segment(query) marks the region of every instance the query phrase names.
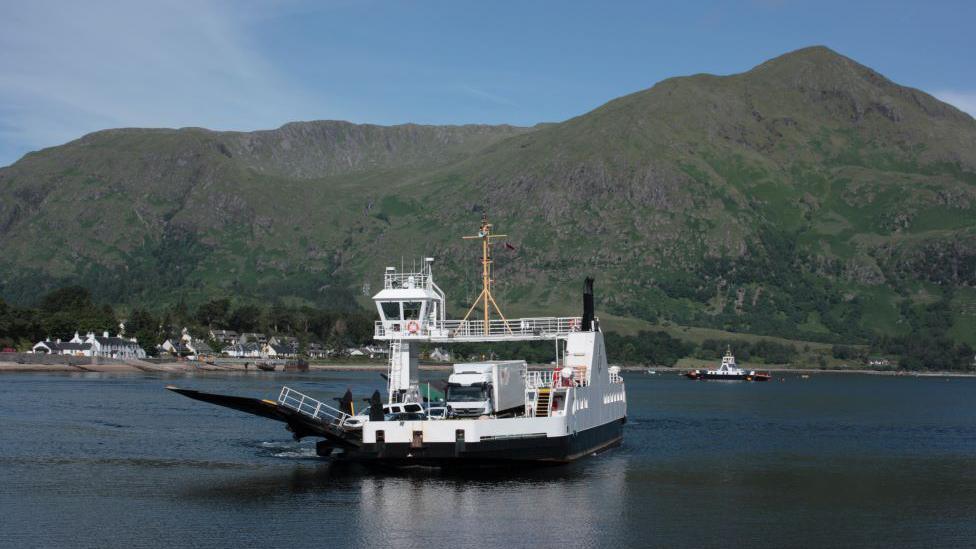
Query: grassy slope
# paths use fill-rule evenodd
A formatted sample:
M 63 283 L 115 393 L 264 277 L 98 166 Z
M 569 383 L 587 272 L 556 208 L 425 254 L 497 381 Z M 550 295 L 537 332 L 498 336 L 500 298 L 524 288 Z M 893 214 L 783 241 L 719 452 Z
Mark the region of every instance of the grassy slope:
M 288 125 L 276 131 L 244 134 L 195 130 L 110 130 L 31 155 L 0 173 L 0 240 L 7 260 L 0 270 L 0 294 L 26 302 L 48 287 L 79 280 L 109 300 L 156 304 L 201 300 L 218 294 L 331 305 L 369 300 L 358 291 L 366 284 L 376 285 L 383 266 L 423 255 L 438 257 L 440 279 L 457 311 L 477 292 L 476 249 L 461 241 L 485 209 L 520 251 L 498 253 L 498 289 L 511 314 L 568 313 L 577 310 L 579 280 L 586 274 L 597 274 L 601 313 L 626 325 L 698 324 L 690 333 L 787 332 L 794 337 L 851 337 L 852 325 L 897 335 L 906 329 L 897 304 L 920 295 L 939 295 L 939 284 L 970 285 L 972 273 L 948 273 L 937 265 L 963 264 L 976 255 L 973 208 L 976 189 L 976 124 L 971 117 L 916 90 L 899 87 L 869 69 L 820 47 L 781 56 L 741 75 L 674 78 L 570 120 L 533 129 L 475 126 L 449 128 L 406 126 L 387 128 L 328 122 Z M 957 294 L 955 338 L 973 337 L 965 294 Z M 935 252 L 946 258 L 933 267 L 924 261 Z M 800 294 L 808 288 L 820 292 L 806 302 Z

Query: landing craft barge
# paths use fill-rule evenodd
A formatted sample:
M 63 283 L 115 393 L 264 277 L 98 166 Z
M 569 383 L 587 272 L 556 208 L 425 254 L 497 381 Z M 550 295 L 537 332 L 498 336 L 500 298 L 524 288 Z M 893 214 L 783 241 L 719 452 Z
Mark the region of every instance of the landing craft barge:
M 318 437 L 317 454 L 338 459 L 388 464 L 441 466 L 521 462 L 562 463 L 620 444 L 626 416 L 626 391 L 618 368 L 608 366 L 603 335 L 594 314 L 592 278 L 584 284 L 582 317 L 504 318 L 491 292 L 491 241 L 504 235 L 491 234 L 492 225 L 484 218 L 478 235 L 464 238 L 481 239 L 483 290 L 462 320 L 447 320 L 445 293 L 434 283 L 431 258 L 426 258 L 419 271 L 402 273 L 390 266 L 385 272 L 383 289 L 373 297 L 380 319 L 375 323 L 374 339 L 390 343 L 390 357 L 386 404 L 376 390 L 366 410 L 353 416 L 353 397 L 348 391 L 336 408 L 284 386 L 275 401 L 205 393 L 173 387 L 167 388 L 186 396 L 286 423 L 295 438 Z M 418 348 L 422 343 L 497 343 L 554 340 L 557 364 L 549 371 L 528 371 L 525 361 L 494 361 L 455 365 L 445 390 L 444 405 L 433 406 L 429 388 L 418 381 Z M 480 307 L 480 319 L 471 316 Z

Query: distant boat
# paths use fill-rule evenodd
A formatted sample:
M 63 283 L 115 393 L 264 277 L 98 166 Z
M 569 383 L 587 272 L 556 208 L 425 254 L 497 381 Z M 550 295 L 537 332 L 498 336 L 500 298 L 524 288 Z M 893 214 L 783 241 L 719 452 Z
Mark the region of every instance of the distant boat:
M 645 372 L 649 375 L 656 375 L 657 373 L 656 371 L 652 369 L 649 369 Z
M 263 371 L 275 371 L 275 366 L 274 364 L 264 363 L 257 363 L 257 368 Z
M 748 371 L 738 368 L 730 348 L 728 348 L 726 353 L 721 362 L 719 369 L 702 371 L 696 369 L 685 374 L 688 378 L 696 380 L 718 380 L 751 381 L 768 381 L 772 376 L 768 373 L 764 372 Z

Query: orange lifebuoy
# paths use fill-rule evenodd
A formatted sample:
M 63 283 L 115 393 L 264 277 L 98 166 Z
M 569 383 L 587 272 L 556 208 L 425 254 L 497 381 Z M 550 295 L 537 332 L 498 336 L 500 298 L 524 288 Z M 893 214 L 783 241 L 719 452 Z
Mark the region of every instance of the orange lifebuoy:
M 415 320 L 412 320 L 408 322 L 407 327 L 408 332 L 412 334 L 415 334 L 419 332 L 420 327 L 419 323 Z

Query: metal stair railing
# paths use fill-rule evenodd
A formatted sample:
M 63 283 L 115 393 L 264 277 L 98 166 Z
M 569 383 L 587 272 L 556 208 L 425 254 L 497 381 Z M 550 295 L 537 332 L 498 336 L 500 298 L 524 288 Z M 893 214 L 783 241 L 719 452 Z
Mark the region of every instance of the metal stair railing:
M 278 403 L 282 406 L 292 409 L 302 414 L 318 420 L 340 425 L 347 419 L 353 416 L 297 391 L 283 386 L 278 398 Z
M 388 398 L 390 403 L 392 403 L 396 388 L 401 376 L 402 364 L 401 356 L 402 346 L 402 340 L 398 338 L 392 341 L 390 345 L 390 367 L 388 383 Z

